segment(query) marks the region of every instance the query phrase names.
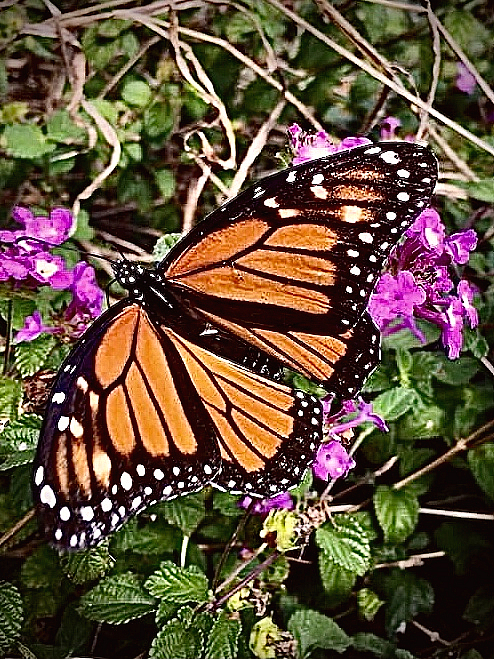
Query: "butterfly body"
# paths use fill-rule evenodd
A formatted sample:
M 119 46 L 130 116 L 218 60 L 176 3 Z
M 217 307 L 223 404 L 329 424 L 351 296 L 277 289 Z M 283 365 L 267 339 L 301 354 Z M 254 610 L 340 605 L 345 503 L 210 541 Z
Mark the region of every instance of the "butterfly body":
M 152 503 L 196 491 L 209 484 L 231 492 L 241 492 L 264 497 L 273 496 L 295 485 L 309 466 L 322 439 L 322 408 L 316 397 L 286 386 L 281 380 L 285 365 L 320 383 L 344 399 L 354 397 L 379 360 L 379 335 L 364 309 L 390 249 L 430 199 L 438 169 L 431 152 L 414 144 L 368 145 L 276 173 L 213 212 L 173 248 L 155 270 L 124 261 L 115 264 L 115 276 L 130 294 L 98 318 L 63 364 L 54 385 L 44 421 L 34 467 L 34 497 L 52 544 L 71 549 L 93 545 L 123 524 L 126 519 Z

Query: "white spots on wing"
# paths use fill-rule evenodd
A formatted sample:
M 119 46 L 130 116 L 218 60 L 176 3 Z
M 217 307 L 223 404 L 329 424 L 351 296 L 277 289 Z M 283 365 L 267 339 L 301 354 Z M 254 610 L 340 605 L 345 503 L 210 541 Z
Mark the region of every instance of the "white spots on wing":
M 123 472 L 120 478 L 120 482 L 123 489 L 127 491 L 131 489 L 132 487 L 132 482 L 133 484 L 132 478 L 128 472 Z
M 349 256 L 355 258 L 359 256 L 361 254 L 356 250 L 351 249 L 347 250 L 348 257 Z
M 66 396 L 64 392 L 60 391 L 55 393 L 52 398 L 52 402 L 56 404 L 61 404 L 65 401 Z
M 395 220 L 397 216 L 396 212 L 390 211 L 386 213 L 386 218 L 391 221 Z
M 144 493 L 146 496 L 150 496 L 151 495 L 153 491 L 151 487 L 149 486 L 148 486 L 144 488 Z
M 359 276 L 361 273 L 361 271 L 359 267 L 355 265 L 350 270 L 350 274 L 354 275 L 355 276 Z
M 164 477 L 164 472 L 160 469 L 158 468 L 154 470 L 153 474 L 156 480 L 162 480 Z
M 142 501 L 142 497 L 141 496 L 137 496 L 133 499 L 132 504 L 132 509 L 136 510 L 141 505 Z
M 377 257 L 373 254 L 372 253 L 369 257 L 369 261 L 374 263 L 377 262 Z
M 409 201 L 410 197 L 410 195 L 406 192 L 403 191 L 403 192 L 398 193 L 397 198 L 400 201 Z
M 280 204 L 277 202 L 276 197 L 272 197 L 267 199 L 263 202 L 264 204 L 264 206 L 271 208 L 278 208 Z
M 410 173 L 408 170 L 404 169 L 401 169 L 397 170 L 397 175 L 401 178 L 406 178 L 406 179 L 410 177 Z
M 324 180 L 325 176 L 321 173 L 317 173 L 319 174 L 314 175 L 312 179 L 312 183 L 313 185 L 317 185 L 321 184 Z
M 371 155 L 379 153 L 381 151 L 381 147 L 377 146 L 374 146 L 364 151 L 365 156 L 366 155 Z
M 375 275 L 372 273 L 367 276 L 367 280 L 366 281 L 370 283 L 374 280 Z
M 364 209 L 358 206 L 346 205 L 341 207 L 341 217 L 342 221 L 348 223 L 353 224 L 361 221 L 362 217 L 364 213 Z
M 36 470 L 34 479 L 35 485 L 40 486 L 43 481 L 44 477 L 44 468 L 43 466 L 39 466 Z
M 88 521 L 88 522 L 92 520 L 94 516 L 94 511 L 92 507 L 90 506 L 85 506 L 80 508 L 80 514 L 83 520 Z
M 180 473 L 180 468 L 176 466 L 174 467 L 173 467 L 172 471 L 174 475 L 174 476 L 178 476 Z
M 58 530 L 57 528 L 54 534 L 54 537 L 56 541 L 60 541 L 63 535 L 62 531 L 59 527 Z
M 430 177 L 424 177 L 422 180 L 422 182 L 426 183 L 430 183 L 431 181 Z
M 400 162 L 400 159 L 398 155 L 395 151 L 384 151 L 380 156 L 381 159 L 385 162 L 389 164 L 396 164 Z
M 360 241 L 365 243 L 370 244 L 373 242 L 373 235 L 367 232 L 363 232 L 358 235 L 358 237 Z
M 254 188 L 254 192 L 253 197 L 254 199 L 261 196 L 265 193 L 265 191 L 262 187 L 258 186 Z
M 75 548 L 78 544 L 78 539 L 76 534 L 73 534 L 70 539 L 69 543 L 72 548 Z
M 291 170 L 293 171 L 290 171 L 286 179 L 287 183 L 291 183 L 295 182 L 297 174 L 295 170 Z
M 58 431 L 63 432 L 69 427 L 70 421 L 69 417 L 65 416 L 61 416 L 58 421 L 57 425 Z
M 139 463 L 136 467 L 136 472 L 138 475 L 138 476 L 142 477 L 145 475 L 146 471 L 144 465 L 140 464 Z
M 46 484 L 41 490 L 40 495 L 40 499 L 41 503 L 45 504 L 52 508 L 56 505 L 56 499 L 55 494 L 53 490 L 50 486 Z
M 162 495 L 163 497 L 167 497 L 171 495 L 173 491 L 173 488 L 169 485 L 168 485 L 163 488 Z
M 209 476 L 210 475 L 212 475 L 212 470 L 210 466 L 206 464 L 205 464 L 203 468 L 204 473 Z
M 70 519 L 71 515 L 69 508 L 65 506 L 60 509 L 59 514 L 61 521 L 66 522 Z
M 290 208 L 279 208 L 278 213 L 279 217 L 283 219 L 297 216 L 301 214 L 301 213 L 300 209 Z
M 349 286 L 346 286 L 345 292 L 346 291 L 348 293 L 352 293 L 353 291 L 353 287 Z
M 389 243 L 385 241 L 381 244 L 381 248 L 383 251 L 387 249 L 389 247 Z
M 113 505 L 110 499 L 106 498 L 104 499 L 103 499 L 100 505 L 101 508 L 103 512 L 107 513 L 112 509 Z

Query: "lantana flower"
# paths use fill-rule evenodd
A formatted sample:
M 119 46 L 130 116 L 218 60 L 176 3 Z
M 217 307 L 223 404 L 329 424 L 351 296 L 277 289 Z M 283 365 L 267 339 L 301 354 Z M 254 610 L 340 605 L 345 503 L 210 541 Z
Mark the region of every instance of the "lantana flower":
M 67 290 L 71 292 L 72 299 L 67 308 L 59 313 L 52 316 L 50 325 L 44 323 L 39 310 L 26 318 L 23 326 L 14 339 L 16 343 L 33 340 L 42 333 L 55 333 L 78 337 L 87 327 L 90 321 L 101 313 L 103 293 L 96 283 L 94 269 L 82 260 L 72 270 L 68 268 L 63 257 L 50 253 L 49 246 L 61 245 L 74 231 L 74 218 L 68 209 L 55 208 L 46 216 L 35 216 L 30 209 L 17 205 L 12 211 L 12 217 L 23 228 L 0 231 L 0 241 L 5 245 L 0 252 L 0 281 L 14 292 L 21 286 L 35 291 L 44 285 L 56 290 Z

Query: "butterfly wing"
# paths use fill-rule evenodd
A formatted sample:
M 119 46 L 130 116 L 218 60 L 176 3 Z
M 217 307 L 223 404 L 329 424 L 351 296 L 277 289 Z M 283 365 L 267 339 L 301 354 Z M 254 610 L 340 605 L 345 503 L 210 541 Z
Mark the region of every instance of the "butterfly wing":
M 152 316 L 139 304 L 129 299 L 112 307 L 94 323 L 63 365 L 53 388 L 43 426 L 34 467 L 34 497 L 51 544 L 74 549 L 94 545 L 123 524 L 127 518 L 153 503 L 198 490 L 213 480 L 220 486 L 263 496 L 276 493 L 299 480 L 301 473 L 310 463 L 321 438 L 322 411 L 316 399 L 253 373 L 191 342 L 169 324 Z
M 437 164 L 432 152 L 418 145 L 404 142 L 367 145 L 309 162 L 270 176 L 215 211 L 171 251 L 159 268 L 166 278 L 171 291 L 184 306 L 200 310 L 209 321 L 234 333 L 309 377 L 345 391 L 352 384 L 333 375 L 341 359 L 351 360 L 354 342 L 360 331 L 368 338 L 373 331 L 366 320 L 356 327 L 363 314 L 384 262 L 404 231 L 429 202 L 437 176 Z M 367 371 L 375 364 L 375 356 L 364 360 Z

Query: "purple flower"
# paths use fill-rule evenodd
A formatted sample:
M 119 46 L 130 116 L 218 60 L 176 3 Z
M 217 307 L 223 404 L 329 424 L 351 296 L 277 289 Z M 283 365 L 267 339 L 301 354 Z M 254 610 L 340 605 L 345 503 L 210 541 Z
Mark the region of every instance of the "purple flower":
M 332 440 L 323 444 L 319 447 L 315 461 L 312 466 L 313 472 L 317 477 L 323 480 L 335 479 L 346 475 L 350 469 L 354 468 L 356 463 L 348 454 L 346 450 L 338 440 Z
M 96 281 L 94 268 L 82 260 L 74 268 L 73 273 L 73 280 L 70 289 L 72 293 L 73 297 L 71 302 L 65 313 L 66 318 L 71 321 L 73 325 L 78 325 L 78 332 L 84 331 L 90 320 L 98 316 L 101 312 L 104 294 L 98 285 Z
M 294 503 L 292 498 L 288 492 L 283 492 L 271 498 L 254 500 L 249 496 L 245 496 L 238 502 L 238 506 L 245 509 L 249 508 L 253 500 L 255 503 L 251 512 L 257 515 L 264 515 L 269 513 L 273 509 L 283 509 L 290 510 L 294 509 Z
M 292 163 L 294 165 L 344 150 L 371 143 L 367 138 L 355 137 L 348 137 L 342 140 L 339 145 L 335 145 L 328 134 L 324 131 L 320 131 L 314 134 L 303 131 L 299 125 L 293 124 L 288 128 L 289 137 L 294 155 Z
M 469 95 L 472 95 L 475 89 L 476 85 L 476 80 L 472 72 L 461 62 L 457 62 L 457 71 L 456 86 L 460 91 L 464 92 Z
M 420 341 L 426 341 L 414 319 L 421 318 L 435 324 L 441 328 L 442 341 L 451 359 L 458 357 L 463 343 L 462 333 L 465 318 L 473 328 L 478 324 L 478 315 L 472 304 L 474 291 L 466 281 L 460 282 L 455 295 L 453 295 L 454 285 L 448 269 L 452 264 L 463 265 L 468 261 L 469 253 L 476 247 L 477 239 L 475 232 L 470 229 L 447 236 L 439 214 L 433 209 L 429 208 L 423 211 L 406 233 L 404 242 L 396 247 L 390 255 L 388 272 L 382 275 L 369 301 L 368 310 L 375 323 L 384 334 L 390 334 L 405 328 L 410 329 Z
M 56 208 L 51 211 L 48 217 L 44 216 L 35 216 L 30 209 L 20 206 L 15 206 L 12 210 L 12 218 L 22 225 L 24 229 L 12 231 L 0 231 L 0 240 L 7 243 L 16 241 L 20 238 L 32 238 L 47 242 L 52 245 L 58 245 L 68 239 L 74 226 L 74 219 L 69 210 L 61 208 Z
M 400 127 L 401 123 L 400 119 L 392 116 L 389 116 L 381 121 L 380 136 L 380 140 L 397 140 L 396 129 Z
M 468 230 L 456 233 L 446 238 L 445 243 L 445 250 L 451 257 L 454 263 L 463 265 L 467 263 L 470 255 L 469 252 L 475 250 L 477 243 L 477 236 L 473 229 Z
M 29 257 L 30 267 L 30 274 L 39 284 L 49 284 L 54 290 L 63 290 L 68 288 L 72 282 L 72 273 L 67 269 L 64 259 L 57 255 L 53 255 L 48 252 L 39 252 Z
M 44 325 L 39 311 L 35 310 L 33 315 L 25 318 L 23 327 L 17 333 L 14 340 L 14 343 L 19 343 L 23 341 L 31 341 L 38 337 L 41 333 L 57 333 L 59 330 L 53 327 Z

